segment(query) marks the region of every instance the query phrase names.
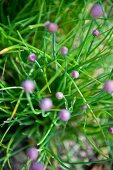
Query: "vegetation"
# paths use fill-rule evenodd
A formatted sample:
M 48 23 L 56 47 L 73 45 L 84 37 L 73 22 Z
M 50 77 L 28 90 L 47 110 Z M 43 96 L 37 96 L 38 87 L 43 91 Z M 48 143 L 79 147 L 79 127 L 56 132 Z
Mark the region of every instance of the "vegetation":
M 26 154 L 26 150 L 31 147 L 36 147 L 38 150 L 38 162 L 43 164 L 46 169 L 55 170 L 59 168 L 73 170 L 77 168 L 82 170 L 93 164 L 103 164 L 103 162 L 107 165 L 112 166 L 113 148 L 113 134 L 109 130 L 113 125 L 113 117 L 112 113 L 113 105 L 113 99 L 112 90 L 108 94 L 103 88 L 105 81 L 113 79 L 113 61 L 112 57 L 113 49 L 113 2 L 110 0 L 101 1 L 79 0 L 28 0 L 24 1 L 20 0 L 0 0 L 0 148 L 0 169 L 2 170 L 7 167 L 7 170 L 15 170 L 11 160 L 17 155 L 22 152 Z M 90 10 L 96 2 L 102 9 L 102 15 L 96 18 L 92 15 Z M 21 82 L 31 79 L 34 86 L 31 91 L 25 89 Z M 27 158 L 18 169 L 26 170 L 30 165 L 31 161 Z M 58 30 L 52 32 L 49 27 L 44 24 L 49 21 L 58 26 Z M 45 111 L 40 103 L 47 97 L 51 101 L 50 106 L 47 105 Z M 60 112 L 64 109 L 69 114 L 68 117 L 59 117 Z M 30 61 L 29 54 L 35 54 L 37 58 Z M 62 92 L 61 98 L 57 96 L 58 92 Z M 62 48 L 68 51 L 62 53 Z

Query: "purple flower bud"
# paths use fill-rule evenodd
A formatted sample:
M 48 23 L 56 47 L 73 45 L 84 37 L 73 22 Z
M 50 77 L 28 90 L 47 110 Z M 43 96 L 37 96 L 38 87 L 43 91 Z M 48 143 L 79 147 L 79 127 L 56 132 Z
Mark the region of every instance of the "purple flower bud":
M 79 72 L 77 71 L 73 71 L 72 74 L 73 79 L 74 78 L 78 78 L 79 76 Z
M 47 27 L 49 32 L 53 32 L 51 33 L 57 32 L 58 28 L 58 25 L 54 23 L 49 23 Z
M 24 89 L 24 91 L 29 92 L 33 92 L 35 88 L 34 82 L 31 80 L 26 80 L 22 82 L 22 86 Z
M 56 98 L 59 99 L 63 99 L 64 97 L 63 93 L 61 92 L 57 92 L 56 94 Z
M 36 54 L 32 53 L 28 56 L 28 60 L 32 62 L 34 62 L 36 59 Z
M 103 88 L 106 92 L 111 93 L 113 92 L 113 80 L 108 80 L 108 82 L 107 80 L 103 86 Z
M 92 36 L 97 36 L 101 33 L 96 29 L 94 30 L 93 30 L 92 34 L 94 35 Z
M 87 104 L 86 104 L 82 106 L 82 110 L 86 110 L 88 108 Z
M 50 23 L 50 21 L 46 21 L 44 24 L 45 28 L 49 28 L 48 27 Z
M 66 109 L 62 109 L 59 113 L 59 118 L 63 121 L 68 121 L 70 118 L 70 112 L 67 110 Z
M 45 111 L 49 111 L 53 106 L 52 100 L 49 98 L 46 98 L 42 99 L 42 100 L 40 104 L 40 108 Z
M 103 13 L 102 7 L 97 3 L 93 5 L 90 11 L 91 16 L 95 18 L 99 18 Z
M 29 170 L 44 170 L 44 165 L 40 163 L 36 162 L 32 162 L 30 166 Z
M 109 127 L 108 131 L 112 134 L 113 134 L 113 127 Z
M 36 148 L 34 147 L 27 149 L 27 154 L 28 158 L 32 160 L 36 160 L 38 156 L 38 152 Z
M 61 50 L 61 54 L 66 55 L 68 52 L 68 48 L 66 47 L 62 47 Z

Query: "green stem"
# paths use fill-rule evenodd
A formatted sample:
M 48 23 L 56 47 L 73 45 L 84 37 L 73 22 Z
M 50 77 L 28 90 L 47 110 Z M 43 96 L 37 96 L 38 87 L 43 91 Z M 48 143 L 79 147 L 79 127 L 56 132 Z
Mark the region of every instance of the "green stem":
M 39 113 L 40 115 L 40 112 L 36 112 L 33 106 L 30 95 L 29 93 L 26 93 L 28 101 L 29 101 L 29 106 L 30 104 L 31 109 L 33 112 L 33 113 L 38 115 Z
M 42 144 L 43 142 L 44 144 L 44 142 L 50 133 L 52 129 L 57 121 L 56 116 L 56 115 L 55 113 L 52 124 L 51 123 L 50 127 L 47 132 L 39 143 L 37 144 L 38 146 Z
M 53 55 L 55 63 L 56 71 L 58 70 L 57 64 L 56 51 L 56 35 L 57 34 L 53 33 L 53 37 L 52 41 L 53 47 Z
M 44 75 L 44 74 L 43 70 L 41 66 L 36 59 L 35 62 L 37 64 L 41 71 L 43 75 Z

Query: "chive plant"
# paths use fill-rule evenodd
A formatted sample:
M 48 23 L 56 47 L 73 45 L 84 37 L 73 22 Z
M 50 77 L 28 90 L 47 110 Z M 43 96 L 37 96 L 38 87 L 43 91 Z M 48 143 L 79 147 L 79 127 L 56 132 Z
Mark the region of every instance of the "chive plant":
M 100 164 L 107 169 L 112 167 L 113 151 L 112 143 L 113 139 L 113 117 L 112 113 L 113 107 L 113 45 L 113 24 L 112 20 L 113 16 L 112 10 L 113 4 L 112 0 L 104 1 L 100 0 L 98 1 L 86 0 L 82 1 L 74 0 L 69 1 L 61 0 L 51 1 L 45 0 L 7 1 L 0 1 L 0 148 L 0 170 L 24 170 L 28 169 L 33 170 L 54 170 L 58 169 L 75 170 L 84 170 Z

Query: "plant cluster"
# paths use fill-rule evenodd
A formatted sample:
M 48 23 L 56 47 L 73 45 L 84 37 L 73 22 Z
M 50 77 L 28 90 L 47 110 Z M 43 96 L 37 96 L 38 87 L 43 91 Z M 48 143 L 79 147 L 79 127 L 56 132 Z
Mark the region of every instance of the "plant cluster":
M 113 105 L 113 73 L 112 69 L 113 65 L 112 54 L 113 41 L 112 37 L 113 33 L 112 19 L 113 15 L 113 5 L 112 1 L 84 1 L 72 0 L 68 2 L 64 0 L 49 1 L 47 0 L 27 0 L 24 2 L 17 2 L 4 0 L 0 2 L 0 11 L 1 15 L 0 20 L 0 148 L 0 169 L 20 170 L 56 170 L 60 168 L 68 170 L 81 169 L 90 164 L 108 162 L 112 163 L 112 159 L 113 155 L 112 151 L 113 129 L 113 117 L 112 113 Z M 19 153 L 24 153 L 23 163 L 19 165 L 13 163 L 12 160 L 20 159 Z M 95 154 L 99 155 L 94 161 L 93 158 Z

